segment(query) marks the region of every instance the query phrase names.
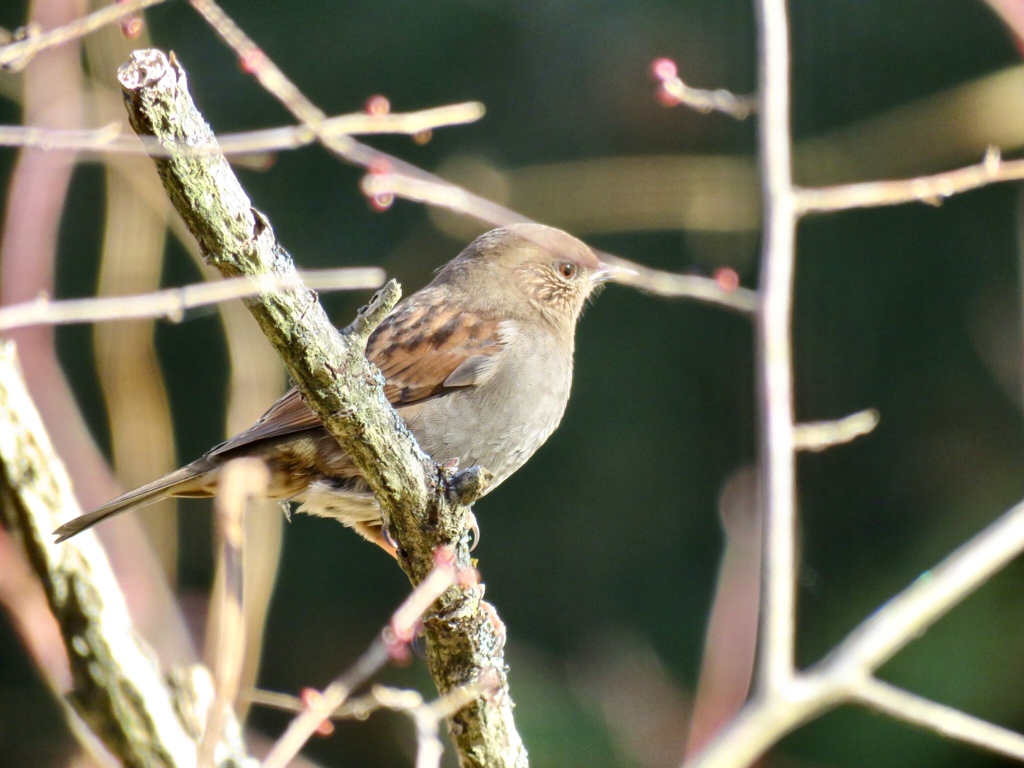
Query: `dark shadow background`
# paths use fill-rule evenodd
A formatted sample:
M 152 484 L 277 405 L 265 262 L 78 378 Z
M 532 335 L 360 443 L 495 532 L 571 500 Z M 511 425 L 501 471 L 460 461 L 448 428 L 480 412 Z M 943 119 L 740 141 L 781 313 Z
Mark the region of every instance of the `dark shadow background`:
M 563 426 L 524 469 L 476 507 L 483 534 L 478 554 L 488 593 L 508 627 L 511 679 L 519 723 L 535 767 L 671 765 L 623 745 L 592 686 L 617 659 L 655 658 L 665 686 L 684 703 L 694 690 L 722 540 L 715 502 L 725 479 L 753 458 L 755 447 L 752 334 L 746 319 L 705 305 L 657 299 L 613 286 L 590 308 L 579 329 L 575 391 Z M 878 605 L 1024 495 L 1024 443 L 1016 372 L 1019 367 L 1018 190 L 1004 184 L 929 206 L 854 212 L 809 220 L 800 227 L 795 322 L 797 413 L 802 420 L 830 419 L 871 406 L 881 411 L 881 424 L 871 437 L 800 460 L 803 554 L 798 653 L 802 664 L 815 661 Z M 394 136 L 370 142 L 432 171 L 459 155 L 482 159 L 498 169 L 625 155 L 754 154 L 754 125 L 658 105 L 647 68 L 654 57 L 672 56 L 689 84 L 750 92 L 755 84 L 753 17 L 747 1 L 537 3 L 472 0 L 253 4 L 231 0 L 224 7 L 316 104 L 331 114 L 357 110 L 371 94 L 385 93 L 397 111 L 478 98 L 489 110 L 481 123 L 438 131 L 424 147 Z M 795 138 L 812 137 L 1019 62 L 1012 39 L 985 5 L 967 0 L 798 2 L 792 2 Z M 297 517 L 287 528 L 283 566 L 268 627 L 261 685 L 286 692 L 324 683 L 356 658 L 407 591 L 407 580 L 388 559 L 333 522 Z M 362 173 L 311 147 L 281 155 L 267 172 L 242 171 L 243 184 L 302 267 L 381 264 L 411 292 L 465 244 L 440 232 L 424 207 L 399 201 L 386 214 L 373 211 L 357 189 Z M 883 670 L 887 680 L 1017 729 L 1024 728 L 1024 624 L 1018 563 L 958 609 Z M 287 124 L 287 113 L 260 89 L 184 2 L 147 13 L 156 46 L 175 50 L 188 70 L 194 97 L 218 133 Z M 843 710 L 787 739 L 775 762 L 854 766 L 996 765 L 1000 761 L 860 711 Z M 160 329 L 159 341 L 180 435 L 179 458 L 188 461 L 222 438 L 224 349 L 216 319 L 211 314 Z M 736 267 L 745 286 L 756 286 L 756 237 L 673 231 L 576 232 L 595 245 L 647 264 L 708 275 L 722 263 Z M 55 720 L 17 703 L 35 683 L 10 628 L 0 623 L 0 727 L 11 746 L 5 766 L 17 752 L 42 765 Z M 78 171 L 66 219 L 60 280 L 62 296 L 93 292 L 102 186 L 97 167 Z M 328 766 L 410 765 L 411 729 L 401 717 L 380 714 L 312 744 L 308 752 Z M 99 437 L 107 435 L 85 329 L 61 331 L 62 358 Z M 210 579 L 209 539 L 182 542 L 182 590 L 205 589 Z M 681 751 L 686 724 L 681 719 L 651 733 L 650 751 Z M 187 256 L 171 257 L 164 282 L 175 285 L 197 279 Z M 432 690 L 421 660 L 384 678 Z M 329 297 L 337 322 L 346 323 L 365 296 Z M 282 729 L 285 717 L 257 709 L 251 721 L 271 735 Z M 0 25 L 20 25 L 24 4 L 0 1 Z M 17 109 L 4 102 L 2 120 L 16 123 Z M 999 366 L 1011 371 L 1010 387 L 999 381 Z M 0 154 L 7 175 L 15 153 Z

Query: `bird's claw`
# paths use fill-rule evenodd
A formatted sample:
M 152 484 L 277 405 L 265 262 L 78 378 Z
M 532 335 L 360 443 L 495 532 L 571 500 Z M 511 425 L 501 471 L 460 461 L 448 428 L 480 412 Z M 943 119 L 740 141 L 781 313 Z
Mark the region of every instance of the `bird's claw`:
M 471 542 L 469 545 L 469 551 L 472 552 L 478 546 L 480 539 L 480 529 L 474 513 L 469 509 L 467 524 L 468 531 L 471 537 Z

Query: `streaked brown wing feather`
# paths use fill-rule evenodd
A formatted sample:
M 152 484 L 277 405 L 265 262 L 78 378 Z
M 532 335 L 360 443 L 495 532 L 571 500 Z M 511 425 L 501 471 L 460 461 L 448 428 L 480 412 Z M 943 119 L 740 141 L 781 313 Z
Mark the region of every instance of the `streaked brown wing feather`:
M 368 342 L 367 356 L 381 371 L 385 378 L 385 394 L 392 405 L 399 406 L 419 402 L 441 394 L 449 389 L 481 383 L 493 372 L 497 360 L 505 345 L 501 321 L 475 314 L 450 310 L 431 311 L 429 303 L 410 301 L 400 306 L 381 323 Z M 320 420 L 307 406 L 297 389 L 292 388 L 269 409 L 252 427 L 215 447 L 206 455 L 217 456 L 258 441 L 281 437 L 321 426 Z
M 428 399 L 456 386 L 465 386 L 481 382 L 471 378 L 465 382 L 456 384 L 448 379 L 456 370 L 472 359 L 495 359 L 504 348 L 501 321 L 476 314 L 451 310 L 432 310 L 431 306 L 410 302 L 388 317 L 373 335 L 368 345 L 367 357 L 378 366 L 386 380 L 385 393 L 392 405 L 403 405 Z

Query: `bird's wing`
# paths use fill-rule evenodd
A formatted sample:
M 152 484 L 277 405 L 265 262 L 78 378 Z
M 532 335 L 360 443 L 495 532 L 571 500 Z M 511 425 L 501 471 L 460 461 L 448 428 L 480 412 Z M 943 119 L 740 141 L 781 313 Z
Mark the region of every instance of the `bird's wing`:
M 482 384 L 492 376 L 497 368 L 510 336 L 511 321 L 504 321 L 469 312 L 446 309 L 440 310 L 411 302 L 388 317 L 370 338 L 367 351 L 368 359 L 379 367 L 386 380 L 385 393 L 391 403 L 397 406 L 418 402 L 441 394 L 451 389 Z
M 430 311 L 428 307 L 410 303 L 400 307 L 386 318 L 370 338 L 367 350 L 367 358 L 378 366 L 385 378 L 385 395 L 394 406 L 408 405 L 434 397 L 452 389 L 482 384 L 495 373 L 512 330 L 511 322 L 487 318 L 476 314 L 451 310 Z M 281 437 L 321 426 L 320 420 L 305 403 L 297 389 L 292 388 L 267 411 L 253 426 L 212 449 L 206 456 L 217 456 L 261 440 Z
M 321 426 L 321 422 L 303 400 L 298 390 L 293 387 L 270 407 L 251 427 L 211 449 L 206 455 L 211 457 L 225 454 L 233 450 L 261 440 L 284 436 Z

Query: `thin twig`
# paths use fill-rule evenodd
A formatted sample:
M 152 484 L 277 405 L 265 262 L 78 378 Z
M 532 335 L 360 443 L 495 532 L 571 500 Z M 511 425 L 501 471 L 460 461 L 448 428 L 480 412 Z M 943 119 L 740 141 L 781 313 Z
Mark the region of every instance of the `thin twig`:
M 817 452 L 833 446 L 849 442 L 874 430 L 880 419 L 878 411 L 872 408 L 851 414 L 841 419 L 832 421 L 810 422 L 796 425 L 794 446 L 798 450 Z
M 883 606 L 848 636 L 822 663 L 834 672 L 840 669 L 844 675 L 861 676 L 874 671 L 951 609 L 1024 551 L 1024 501 L 1005 513 L 981 532 L 957 549 L 934 568 L 921 574 L 913 583 Z
M 270 92 L 328 148 L 344 159 L 372 171 L 363 180 L 362 189 L 369 197 L 380 200 L 395 195 L 464 213 L 496 226 L 528 221 L 527 217 L 448 182 L 399 159 L 361 143 L 347 136 L 330 136 L 324 132 L 325 116 L 284 74 L 255 43 L 211 0 L 191 0 L 191 4 L 206 18 L 264 87 Z M 627 283 L 661 295 L 692 298 L 711 302 L 741 312 L 752 312 L 753 294 L 745 289 L 725 290 L 711 280 L 641 268 L 623 259 L 618 264 L 635 268 L 641 274 Z
M 180 322 L 187 310 L 255 296 L 270 292 L 291 290 L 303 285 L 318 291 L 367 290 L 377 288 L 383 283 L 385 275 L 382 269 L 370 267 L 310 270 L 297 273 L 297 279 L 276 276 L 253 279 L 242 277 L 196 284 L 138 295 L 79 299 L 55 300 L 42 296 L 30 302 L 0 307 L 0 330 L 36 325 L 56 325 L 144 318 L 165 318 L 173 322 Z
M 374 684 L 367 694 L 349 699 L 333 711 L 330 716 L 334 719 L 351 718 L 362 720 L 374 712 L 383 709 L 404 713 L 412 719 L 417 731 L 417 755 L 416 768 L 433 768 L 440 764 L 443 748 L 439 732 L 440 721 L 453 715 L 476 699 L 494 689 L 481 680 L 456 687 L 432 702 L 424 702 L 422 695 L 415 690 L 399 689 Z M 254 690 L 244 694 L 251 702 L 286 711 L 301 712 L 308 708 L 308 703 L 299 697 L 265 691 Z
M 761 120 L 760 125 L 760 157 L 764 198 L 765 235 L 762 254 L 761 303 L 757 316 L 757 370 L 760 404 L 761 442 L 761 469 L 763 474 L 764 546 L 763 618 L 759 660 L 762 695 L 769 696 L 783 688 L 792 677 L 794 660 L 796 553 L 796 497 L 791 332 L 792 292 L 795 259 L 796 197 L 793 189 L 789 113 L 789 50 L 785 0 L 759 0 L 755 5 L 758 17 Z
M 601 259 L 613 266 L 622 267 L 633 272 L 623 271 L 615 278 L 616 282 L 655 295 L 671 298 L 684 298 L 709 303 L 745 315 L 753 315 L 758 305 L 756 292 L 745 287 L 724 288 L 717 280 L 697 275 L 680 274 L 651 268 L 611 254 L 600 252 Z
M 667 94 L 681 103 L 700 112 L 707 113 L 714 111 L 720 112 L 740 120 L 745 119 L 756 111 L 757 104 L 756 97 L 750 96 L 738 96 L 725 89 L 707 90 L 690 87 L 677 77 L 662 82 L 662 87 Z
M 22 33 L 23 37 L 0 47 L 0 68 L 16 72 L 25 68 L 35 55 L 45 50 L 84 36 L 103 27 L 126 19 L 149 7 L 160 3 L 165 0 L 126 0 L 122 2 L 114 2 L 92 13 L 64 25 L 45 32 L 29 27 Z
M 874 678 L 867 678 L 857 685 L 853 694 L 854 700 L 880 712 L 947 737 L 1024 762 L 1024 735 L 986 721 L 953 708 L 921 697 Z
M 819 188 L 800 188 L 797 193 L 797 213 L 809 214 L 902 204 L 910 202 L 922 202 L 938 205 L 948 197 L 995 183 L 1024 179 L 1024 160 L 1003 161 L 999 149 L 991 146 L 981 162 L 948 172 L 902 180 L 868 182 Z
M 384 666 L 394 654 L 396 641 L 404 644 L 411 641 L 410 630 L 413 622 L 450 586 L 455 583 L 455 571 L 450 563 L 441 563 L 427 578 L 423 580 L 395 612 L 390 623 L 353 666 L 335 680 L 301 712 L 295 717 L 262 763 L 262 768 L 284 768 L 316 731 L 349 697 L 361 685 Z
M 382 639 L 378 637 L 351 668 L 343 675 L 336 679 L 317 697 L 309 702 L 308 706 L 296 716 L 261 764 L 261 768 L 284 768 L 294 758 L 309 739 L 334 710 L 343 704 L 355 689 L 386 665 L 389 659 L 388 651 Z
M 656 295 L 674 298 L 686 298 L 707 302 L 744 314 L 752 314 L 757 307 L 756 292 L 745 288 L 725 289 L 714 279 L 699 276 L 680 274 L 654 269 L 606 252 L 599 252 L 600 257 L 609 264 L 626 269 L 615 277 L 615 281 Z M 439 179 L 423 179 L 395 173 L 371 173 L 364 177 L 361 188 L 368 196 L 397 195 L 406 199 L 469 214 L 500 226 L 527 220 L 526 218 L 496 203 L 480 198 L 461 188 Z
M 695 88 L 688 85 L 678 76 L 677 65 L 673 60 L 666 58 L 659 58 L 652 65 L 652 73 L 660 82 L 660 91 L 659 95 L 661 102 L 667 106 L 683 105 L 705 114 L 716 111 L 740 120 L 746 119 L 757 110 L 758 103 L 757 96 L 753 95 L 738 96 L 725 89 L 708 90 Z
M 351 697 L 330 714 L 331 719 L 364 719 L 374 712 L 383 708 L 406 710 L 418 705 L 427 706 L 419 692 L 411 690 L 389 688 L 375 683 L 368 693 L 357 697 Z M 308 708 L 308 703 L 298 696 L 260 689 L 250 689 L 241 693 L 239 697 L 254 704 L 287 712 L 301 712 Z M 435 701 L 451 702 L 456 691 L 460 691 L 461 706 L 446 706 L 441 717 L 447 717 L 473 699 L 485 694 L 489 689 L 480 681 L 455 688 Z M 378 694 L 382 690 L 388 691 L 391 698 L 385 700 Z M 392 703 L 400 700 L 405 701 L 407 706 L 397 707 Z
M 163 156 L 178 155 L 208 155 L 220 152 L 227 155 L 272 152 L 299 148 L 317 141 L 317 137 L 308 127 L 301 125 L 225 134 L 217 136 L 217 147 L 166 146 L 151 138 L 124 133 L 120 124 L 112 123 L 95 129 L 63 130 L 29 126 L 0 126 L 0 146 L 28 147 L 46 150 L 59 150 Z M 324 120 L 322 131 L 327 136 L 366 134 L 404 134 L 413 135 L 438 128 L 475 122 L 484 115 L 484 106 L 478 102 L 466 102 L 411 112 L 379 115 L 362 113 L 344 114 Z

